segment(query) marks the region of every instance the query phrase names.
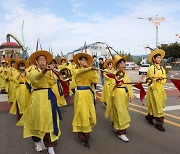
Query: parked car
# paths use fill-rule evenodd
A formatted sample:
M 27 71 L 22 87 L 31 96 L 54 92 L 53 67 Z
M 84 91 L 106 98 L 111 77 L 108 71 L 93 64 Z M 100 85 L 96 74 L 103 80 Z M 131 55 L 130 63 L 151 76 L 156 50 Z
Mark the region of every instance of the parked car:
M 126 70 L 130 70 L 134 69 L 136 64 L 133 62 L 126 62 L 126 67 L 125 68 Z
M 142 64 L 139 69 L 139 74 L 140 76 L 143 72 L 143 74 L 147 74 L 148 70 L 148 69 L 150 66 L 150 64 Z

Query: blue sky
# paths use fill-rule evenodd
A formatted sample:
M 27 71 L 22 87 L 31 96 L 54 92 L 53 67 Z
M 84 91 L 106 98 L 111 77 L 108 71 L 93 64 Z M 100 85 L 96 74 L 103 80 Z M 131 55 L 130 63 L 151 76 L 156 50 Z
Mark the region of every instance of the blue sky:
M 138 20 L 137 17 L 153 17 L 157 14 L 161 17 L 167 18 L 161 23 L 159 30 L 159 43 L 169 43 L 177 41 L 175 34 L 180 34 L 180 1 L 176 0 L 109 0 L 0 0 L 1 3 L 0 8 L 0 42 L 4 42 L 7 33 L 12 33 L 22 40 L 21 33 L 21 24 L 24 19 L 25 24 L 24 29 L 25 43 L 30 49 L 29 53 L 34 52 L 37 39 L 40 38 L 43 48 L 48 50 L 51 45 L 55 54 L 61 50 L 65 53 L 72 51 L 83 45 L 85 40 L 89 44 L 98 41 L 106 42 L 112 46 L 117 50 L 122 50 L 126 52 L 130 52 L 131 54 L 138 55 L 144 54 L 150 51 L 146 51 L 143 46 L 148 45 L 155 48 L 155 28 L 151 22 L 146 19 L 142 20 Z
M 57 16 L 62 16 L 72 21 L 75 21 L 88 20 L 87 15 L 87 14 L 92 15 L 99 13 L 102 15 L 109 17 L 115 16 L 116 14 L 120 14 L 124 11 L 126 10 L 126 9 L 120 6 L 119 3 L 123 3 L 127 1 L 122 2 L 118 0 L 112 0 L 114 1 L 108 0 L 110 1 L 100 0 L 49 0 L 45 1 L 43 0 L 39 0 L 35 3 L 34 4 L 34 0 L 28 0 L 26 4 L 27 7 L 31 9 L 39 9 L 41 8 L 49 10 L 50 12 L 54 12 Z

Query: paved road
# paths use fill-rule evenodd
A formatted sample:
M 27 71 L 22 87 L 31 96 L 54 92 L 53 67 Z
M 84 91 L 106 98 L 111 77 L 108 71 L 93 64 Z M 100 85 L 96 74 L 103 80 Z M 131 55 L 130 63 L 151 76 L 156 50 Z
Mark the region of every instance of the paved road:
M 169 108 L 169 110 L 165 111 L 166 115 L 166 120 L 165 124 L 166 132 L 160 132 L 152 126 L 151 126 L 145 121 L 144 116 L 147 112 L 146 107 L 139 102 L 138 95 L 130 105 L 131 127 L 127 131 L 127 135 L 131 141 L 129 143 L 125 143 L 118 139 L 112 131 L 109 120 L 104 117 L 104 113 L 105 109 L 103 103 L 97 103 L 96 112 L 97 110 L 97 124 L 92 132 L 90 141 L 91 149 L 87 149 L 83 147 L 78 139 L 77 134 L 72 133 L 73 106 L 73 105 L 66 106 L 61 108 L 63 116 L 63 120 L 61 123 L 61 128 L 62 134 L 57 146 L 55 150 L 57 154 L 98 154 L 100 153 L 105 154 L 115 154 L 121 153 L 132 154 L 136 153 L 141 154 L 156 154 L 154 153 L 163 154 L 180 154 L 180 110 L 177 105 L 180 105 L 180 100 L 177 99 L 180 93 L 172 91 L 174 93 L 168 92 L 174 88 L 167 88 L 174 86 L 171 84 L 167 84 L 166 92 L 168 93 L 168 99 L 166 105 L 169 106 L 174 106 L 174 108 Z M 31 139 L 23 139 L 23 132 L 21 127 L 16 127 L 15 125 L 17 121 L 15 116 L 9 114 L 7 110 L 7 103 L 2 101 L 2 99 L 6 99 L 6 96 L 0 94 L 0 137 L 1 141 L 0 146 L 0 154 L 34 154 L 39 153 L 34 151 L 34 145 Z M 97 100 L 99 100 L 100 95 L 101 85 L 98 85 L 98 92 Z M 137 72 L 131 71 L 127 73 L 129 73 L 130 77 L 134 76 Z M 138 91 L 134 88 L 134 92 L 138 94 Z M 42 154 L 47 152 L 48 151 L 43 151 Z M 135 81 L 138 77 L 138 75 L 136 79 L 133 78 Z

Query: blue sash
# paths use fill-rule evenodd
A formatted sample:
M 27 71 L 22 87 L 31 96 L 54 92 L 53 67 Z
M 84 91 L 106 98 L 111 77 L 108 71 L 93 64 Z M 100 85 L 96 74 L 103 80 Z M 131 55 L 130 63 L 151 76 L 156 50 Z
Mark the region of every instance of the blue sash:
M 88 86 L 77 86 L 77 90 L 90 90 L 92 93 L 94 97 L 94 106 L 96 106 L 96 103 L 94 91 Z
M 26 87 L 28 90 L 30 94 L 32 89 L 32 88 L 30 84 L 26 82 L 25 85 L 26 83 Z
M 62 120 L 62 116 L 59 107 L 58 109 L 57 101 L 56 97 L 51 88 L 48 88 L 48 99 L 52 100 L 51 101 L 52 110 L 53 122 L 54 133 L 57 137 L 59 130 L 58 131 L 57 118 L 57 111 L 60 119 L 61 120 Z
M 60 96 L 63 96 L 63 91 L 61 85 L 60 80 L 57 80 L 58 91 L 59 91 Z
M 57 119 L 57 111 L 60 119 L 61 120 L 62 120 L 62 116 L 59 108 L 57 104 L 57 100 L 56 97 L 51 88 L 37 88 L 39 89 L 34 89 L 34 91 L 43 90 L 47 89 L 48 91 L 48 99 L 51 100 L 52 111 L 53 123 L 54 133 L 57 137 L 59 130 L 58 131 Z

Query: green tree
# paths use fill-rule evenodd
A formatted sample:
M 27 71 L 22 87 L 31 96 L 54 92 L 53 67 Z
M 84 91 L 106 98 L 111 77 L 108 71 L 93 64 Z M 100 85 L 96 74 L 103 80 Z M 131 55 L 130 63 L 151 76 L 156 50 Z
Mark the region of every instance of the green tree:
M 158 47 L 159 49 L 163 49 L 166 53 L 165 58 L 170 60 L 171 61 L 178 60 L 176 59 L 180 58 L 180 43 L 176 42 L 174 43 L 166 44 L 162 44 L 159 46 Z
M 133 62 L 133 59 L 130 53 L 126 56 L 128 57 L 127 60 L 129 62 Z

